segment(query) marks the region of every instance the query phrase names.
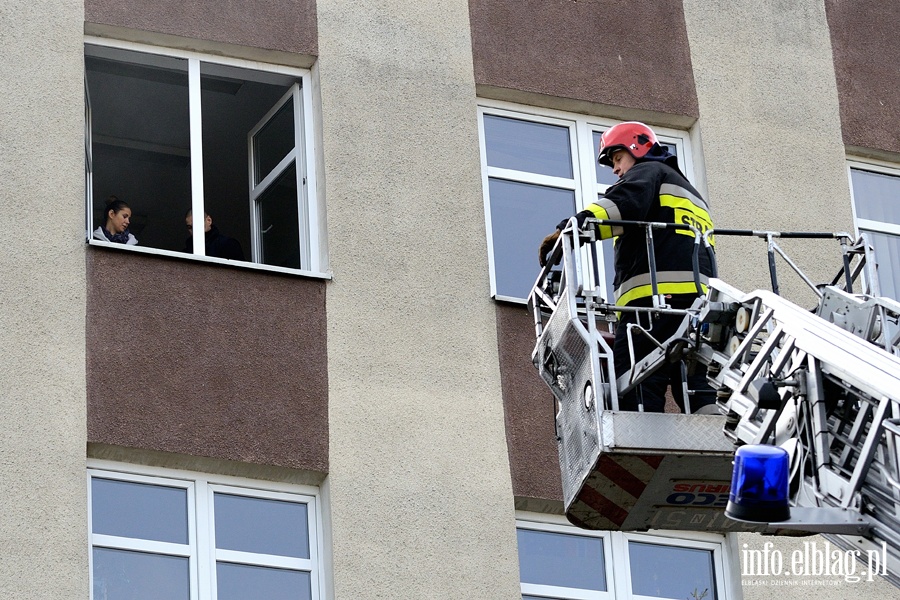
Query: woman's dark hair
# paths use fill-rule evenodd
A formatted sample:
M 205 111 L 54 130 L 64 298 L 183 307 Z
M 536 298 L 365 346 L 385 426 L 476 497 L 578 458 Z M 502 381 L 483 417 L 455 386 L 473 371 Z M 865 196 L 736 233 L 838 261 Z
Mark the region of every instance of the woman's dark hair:
M 107 199 L 106 203 L 105 212 L 104 214 L 108 215 L 109 211 L 112 210 L 116 214 L 122 210 L 126 208 L 131 208 L 128 204 L 114 195 L 110 195 Z

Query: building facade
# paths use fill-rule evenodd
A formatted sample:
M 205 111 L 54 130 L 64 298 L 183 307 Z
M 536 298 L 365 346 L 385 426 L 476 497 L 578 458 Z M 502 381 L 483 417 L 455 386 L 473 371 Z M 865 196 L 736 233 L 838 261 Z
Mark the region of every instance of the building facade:
M 74 2 L 0 0 L 0 174 L 0 222 L 12 240 L 0 259 L 0 401 L 5 419 L 0 444 L 0 481 L 5 492 L 0 537 L 8 546 L 0 570 L 0 595 L 6 598 L 624 598 L 628 597 L 719 598 L 900 596 L 886 582 L 834 574 L 800 587 L 787 578 L 749 575 L 743 558 L 771 541 L 758 535 L 586 532 L 565 524 L 550 397 L 530 363 L 534 327 L 522 301 L 537 272 L 536 250 L 542 236 L 611 183 L 595 163 L 596 139 L 605 127 L 626 119 L 652 124 L 712 206 L 718 228 L 872 232 L 880 258 L 884 292 L 897 297 L 900 181 L 900 47 L 892 31 L 900 5 L 869 0 L 782 1 L 454 0 L 439 3 L 377 0 Z M 767 285 L 765 256 L 750 242 L 729 242 L 718 249 L 721 277 L 743 290 Z M 93 231 L 106 225 L 110 195 L 128 202 L 136 247 L 94 238 Z M 216 258 L 214 237 L 184 225 L 186 212 L 209 214 L 216 229 L 240 243 L 245 260 Z M 823 280 L 835 270 L 814 249 L 797 248 Z M 773 548 L 787 556 L 805 541 L 775 539 Z

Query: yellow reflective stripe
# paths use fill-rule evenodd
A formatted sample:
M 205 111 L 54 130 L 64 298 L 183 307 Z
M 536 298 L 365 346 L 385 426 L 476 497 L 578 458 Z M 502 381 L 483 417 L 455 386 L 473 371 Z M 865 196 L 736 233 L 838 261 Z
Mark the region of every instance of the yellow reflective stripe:
M 603 220 L 611 220 L 607 209 L 595 203 L 591 203 L 586 209 L 593 214 L 596 219 Z M 598 227 L 600 239 L 606 239 L 614 237 L 613 231 L 611 226 L 600 225 Z
M 659 294 L 697 294 L 697 289 L 694 282 L 680 282 L 678 283 L 658 283 L 657 288 Z M 648 284 L 636 287 L 629 290 L 616 299 L 616 305 L 623 306 L 637 299 L 648 297 L 652 297 L 652 286 Z M 707 285 L 700 283 L 704 294 L 708 291 Z
M 708 212 L 688 199 L 667 194 L 660 194 L 660 206 L 674 209 L 674 223 L 678 224 L 689 225 L 697 229 L 702 233 L 714 227 Z M 685 230 L 676 230 L 676 233 L 689 236 L 694 237 L 693 231 Z M 709 237 L 710 246 L 715 246 L 714 235 Z

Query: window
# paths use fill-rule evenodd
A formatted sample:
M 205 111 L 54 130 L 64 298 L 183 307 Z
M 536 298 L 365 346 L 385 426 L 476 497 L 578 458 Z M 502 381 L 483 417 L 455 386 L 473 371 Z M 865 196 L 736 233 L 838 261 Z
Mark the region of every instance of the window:
M 614 123 L 590 120 L 581 116 L 547 111 L 543 115 L 503 103 L 480 106 L 479 114 L 482 166 L 491 275 L 492 295 L 500 299 L 520 301 L 526 298 L 538 275 L 537 250 L 543 237 L 552 232 L 556 224 L 582 210 L 617 180 L 611 169 L 598 164 L 596 158 L 601 133 Z M 685 133 L 655 128 L 661 142 L 676 154 L 684 173 L 691 173 Z M 602 270 L 608 298 L 612 296 L 612 242 L 608 240 L 602 243 Z
M 850 177 L 856 226 L 859 232 L 867 235 L 875 250 L 881 295 L 900 300 L 900 169 L 853 161 L 850 165 Z
M 163 254 L 206 256 L 215 260 L 243 261 L 273 270 L 321 272 L 318 232 L 319 211 L 316 204 L 309 107 L 311 100 L 309 73 L 303 70 L 93 38 L 85 45 L 87 222 L 90 234 L 106 224 L 105 205 L 112 195 L 126 202 L 132 211 L 129 230 L 138 240 L 138 248 L 151 248 Z M 204 235 L 205 226 L 189 231 L 184 220 L 188 212 L 210 214 L 213 231 Z M 237 242 L 227 253 L 217 232 Z
M 588 531 L 575 528 L 560 517 L 520 513 L 517 528 L 522 600 L 552 599 L 557 600 L 611 600 L 615 598 L 669 598 L 679 600 L 725 600 L 734 595 L 733 589 L 740 584 L 732 581 L 732 555 L 727 538 L 723 535 L 691 533 L 684 537 L 675 537 L 667 533 L 656 534 Z
M 189 600 L 258 598 L 304 600 L 321 598 L 318 510 L 315 490 L 296 491 L 297 486 L 281 486 L 226 477 L 216 478 L 190 473 L 142 469 L 142 474 L 114 471 L 115 465 L 89 469 L 89 503 L 91 546 L 91 587 L 93 600 L 113 600 L 119 598 Z

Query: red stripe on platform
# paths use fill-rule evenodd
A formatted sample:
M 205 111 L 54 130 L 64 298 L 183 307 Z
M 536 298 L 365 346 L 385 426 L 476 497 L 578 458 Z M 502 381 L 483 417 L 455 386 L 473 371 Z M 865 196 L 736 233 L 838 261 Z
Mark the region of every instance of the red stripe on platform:
M 597 468 L 599 472 L 636 499 L 638 499 L 646 487 L 648 482 L 643 481 L 637 477 L 613 459 L 605 455 L 600 458 Z
M 588 506 L 597 511 L 605 518 L 621 527 L 628 515 L 628 512 L 592 488 L 585 485 L 582 489 L 577 498 Z
M 639 458 L 649 465 L 655 469 L 659 467 L 665 456 L 659 455 L 639 455 Z

